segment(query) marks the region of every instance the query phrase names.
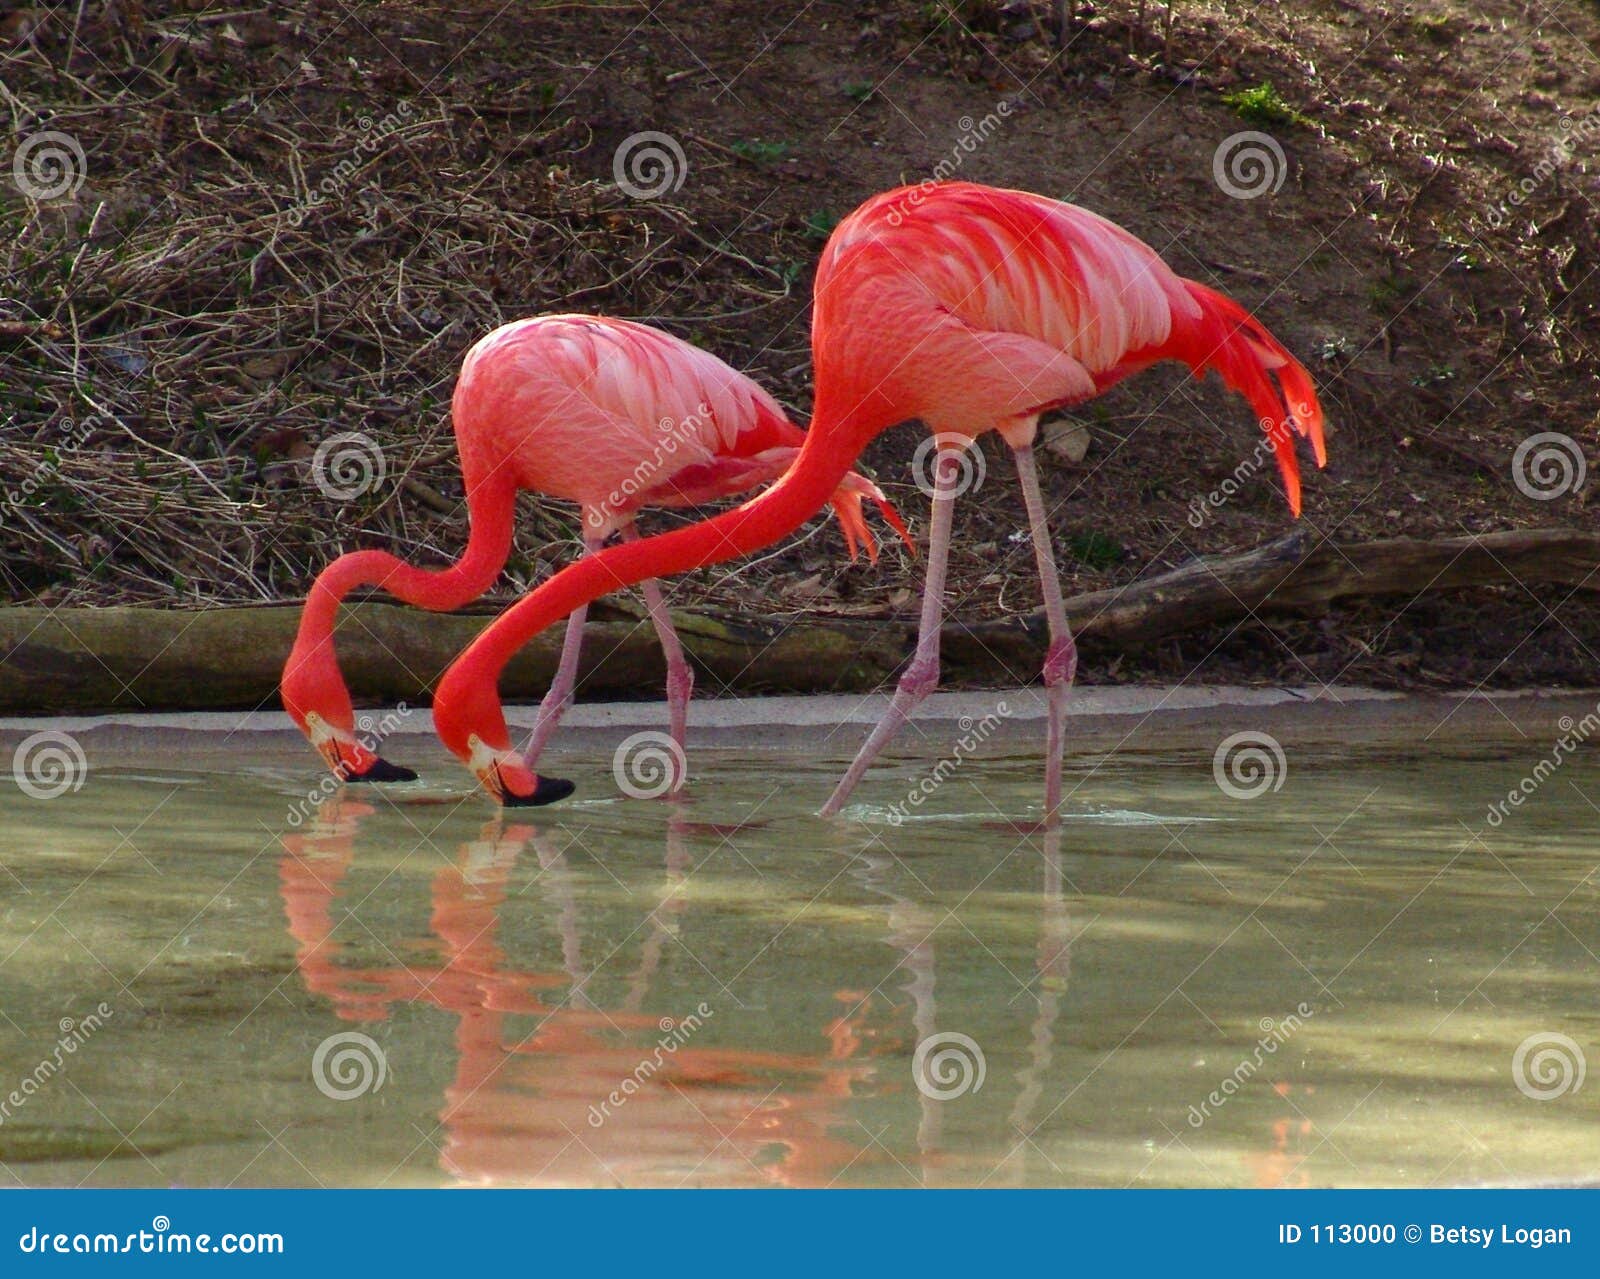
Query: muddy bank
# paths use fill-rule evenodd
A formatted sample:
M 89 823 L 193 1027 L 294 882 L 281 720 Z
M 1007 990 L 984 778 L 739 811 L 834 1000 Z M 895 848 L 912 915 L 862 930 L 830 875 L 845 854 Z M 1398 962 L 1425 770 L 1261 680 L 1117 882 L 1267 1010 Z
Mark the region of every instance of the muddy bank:
M 1068 618 L 1090 661 L 1191 631 L 1267 614 L 1314 617 L 1338 600 L 1425 594 L 1496 583 L 1586 585 L 1600 566 L 1600 536 L 1559 529 L 1428 541 L 1401 539 L 1340 546 L 1300 532 L 1240 555 L 1209 557 L 1120 589 L 1086 593 L 1067 600 Z M 0 608 L 0 712 L 45 714 L 87 710 L 248 709 L 276 705 L 278 679 L 299 622 L 298 604 L 185 612 L 140 608 Z M 702 692 L 867 692 L 888 683 L 908 656 L 916 634 L 912 619 L 874 620 L 820 616 L 785 619 L 703 613 L 675 614 L 683 641 L 701 676 Z M 439 615 L 382 603 L 359 603 L 342 612 L 337 641 L 342 668 L 357 703 L 419 701 L 452 659 L 487 625 L 488 612 Z M 1049 635 L 1040 613 L 974 623 L 951 621 L 943 634 L 943 672 L 949 684 L 1004 686 L 1030 681 L 1041 666 Z M 659 649 L 649 623 L 614 604 L 598 610 L 588 629 L 579 689 L 587 698 L 654 698 L 664 678 Z M 563 628 L 551 627 L 512 661 L 500 685 L 510 699 L 542 697 L 555 670 Z

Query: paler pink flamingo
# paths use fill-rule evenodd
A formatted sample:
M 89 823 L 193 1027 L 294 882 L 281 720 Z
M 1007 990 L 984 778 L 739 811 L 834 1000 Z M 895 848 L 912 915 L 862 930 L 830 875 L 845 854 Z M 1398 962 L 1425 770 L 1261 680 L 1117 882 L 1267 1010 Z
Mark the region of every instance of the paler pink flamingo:
M 416 606 L 438 611 L 461 607 L 487 590 L 510 554 L 515 494 L 523 489 L 579 503 L 586 554 L 595 554 L 611 534 L 636 539 L 634 520 L 640 507 L 685 507 L 749 490 L 784 474 L 805 442 L 805 435 L 762 388 L 709 353 L 650 326 L 584 315 L 553 315 L 513 322 L 485 336 L 466 355 L 451 405 L 471 528 L 465 554 L 450 568 L 423 571 L 379 550 L 349 553 L 330 563 L 313 584 L 281 682 L 283 704 L 336 774 L 347 780 L 410 780 L 416 774 L 385 761 L 355 735 L 352 705 L 336 661 L 333 636 L 338 604 L 357 587 L 377 586 Z M 682 751 L 693 679 L 657 582 L 646 575 L 642 589 L 666 659 L 671 737 Z M 876 546 L 860 506 L 869 497 L 914 550 L 897 514 L 874 484 L 852 471 L 843 472 L 830 498 L 853 560 L 860 544 L 875 562 Z M 555 679 L 540 708 L 527 757 L 536 760 L 572 698 L 588 601 L 572 610 Z M 547 803 L 571 793 L 571 783 L 547 778 L 541 786 L 500 791 L 510 803 Z
M 511 753 L 495 685 L 506 662 L 531 636 L 588 600 L 649 576 L 676 573 L 752 551 L 782 537 L 821 506 L 868 441 L 891 425 L 917 418 L 939 439 L 927 573 L 916 650 L 891 704 L 822 811 L 836 813 L 881 748 L 938 681 L 940 627 L 959 453 L 985 431 L 996 430 L 1013 450 L 1039 570 L 1051 639 L 1042 676 L 1049 694 L 1045 824 L 1059 820 L 1065 697 L 1077 667 L 1032 450 L 1039 414 L 1094 397 L 1122 379 L 1164 359 L 1185 363 L 1199 376 L 1211 369 L 1249 401 L 1274 447 L 1290 508 L 1298 516 L 1301 492 L 1291 427 L 1310 440 L 1319 466 L 1325 463 L 1322 414 L 1308 372 L 1239 304 L 1170 270 L 1152 249 L 1123 229 L 1081 208 L 1037 195 L 960 183 L 896 189 L 872 198 L 838 225 L 823 251 L 814 286 L 813 343 L 816 406 L 804 446 L 791 470 L 764 493 L 702 524 L 606 550 L 556 575 L 497 619 L 444 674 L 434 702 L 435 723 L 445 744 L 503 801 L 535 792 L 540 779 Z

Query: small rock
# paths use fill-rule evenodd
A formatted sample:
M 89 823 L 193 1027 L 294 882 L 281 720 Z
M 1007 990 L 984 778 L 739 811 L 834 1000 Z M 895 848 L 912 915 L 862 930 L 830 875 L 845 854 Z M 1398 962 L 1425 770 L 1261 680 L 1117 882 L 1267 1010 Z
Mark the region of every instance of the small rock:
M 798 582 L 789 585 L 784 588 L 784 594 L 801 598 L 814 598 L 819 597 L 826 593 L 822 583 L 821 574 L 815 574 Z
M 276 354 L 252 357 L 242 362 L 240 368 L 245 375 L 256 381 L 268 381 L 276 378 L 284 372 L 287 366 L 287 357 L 280 353 Z
M 1061 418 L 1042 424 L 1040 429 L 1045 449 L 1053 456 L 1075 465 L 1083 461 L 1088 451 L 1090 443 L 1090 433 L 1088 425 L 1074 418 Z

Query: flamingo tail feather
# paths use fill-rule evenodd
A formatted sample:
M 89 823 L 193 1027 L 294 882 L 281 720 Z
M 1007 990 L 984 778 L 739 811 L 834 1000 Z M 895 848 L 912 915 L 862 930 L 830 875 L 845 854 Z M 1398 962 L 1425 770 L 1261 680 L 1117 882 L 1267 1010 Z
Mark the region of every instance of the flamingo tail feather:
M 1198 377 L 1214 369 L 1226 385 L 1249 401 L 1274 450 L 1291 512 L 1298 517 L 1301 509 L 1300 479 L 1293 438 L 1294 431 L 1310 441 L 1318 467 L 1326 465 L 1323 413 L 1308 371 L 1239 303 L 1195 281 L 1184 282 L 1201 311 L 1200 319 L 1176 326 L 1165 354 L 1189 364 Z

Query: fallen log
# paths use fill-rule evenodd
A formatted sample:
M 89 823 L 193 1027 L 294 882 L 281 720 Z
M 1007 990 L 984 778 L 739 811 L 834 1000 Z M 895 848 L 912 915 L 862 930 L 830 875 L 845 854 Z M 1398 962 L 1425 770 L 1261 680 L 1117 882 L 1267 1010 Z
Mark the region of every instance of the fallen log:
M 1405 596 L 1518 582 L 1600 591 L 1600 534 L 1548 528 L 1436 540 L 1399 539 L 1338 545 L 1301 530 L 1245 553 L 1201 558 L 1170 572 L 1067 600 L 1074 632 L 1097 646 L 1130 647 L 1211 625 L 1255 616 L 1320 613 L 1351 597 Z M 179 611 L 148 608 L 0 607 L 0 713 L 23 714 L 139 709 L 277 709 L 277 681 L 299 620 L 298 604 Z M 914 618 L 885 621 L 815 617 L 797 620 L 682 613 L 674 617 L 707 691 L 806 692 L 869 690 L 891 679 L 909 655 L 914 638 Z M 351 605 L 341 615 L 338 637 L 340 663 L 360 703 L 416 701 L 485 623 L 485 610 L 443 616 L 370 601 Z M 1047 639 L 1041 614 L 972 623 L 951 622 L 944 633 L 945 671 L 952 681 L 976 684 L 1026 683 L 1039 669 Z M 656 697 L 662 680 L 660 653 L 648 621 L 612 608 L 590 625 L 581 689 L 590 698 Z M 508 700 L 540 697 L 554 672 L 562 630 L 557 626 L 541 635 L 509 665 L 501 687 Z
M 1246 553 L 1203 558 L 1171 572 L 1118 589 L 1081 594 L 1068 602 L 1070 621 L 1082 634 L 1125 641 L 1159 638 L 1213 622 L 1234 620 L 1253 612 L 1316 614 L 1344 598 L 1408 595 L 1478 586 L 1541 583 L 1600 591 L 1600 534 L 1558 529 L 1501 532 L 1436 540 L 1392 539 L 1360 544 L 1338 544 L 1298 530 Z

